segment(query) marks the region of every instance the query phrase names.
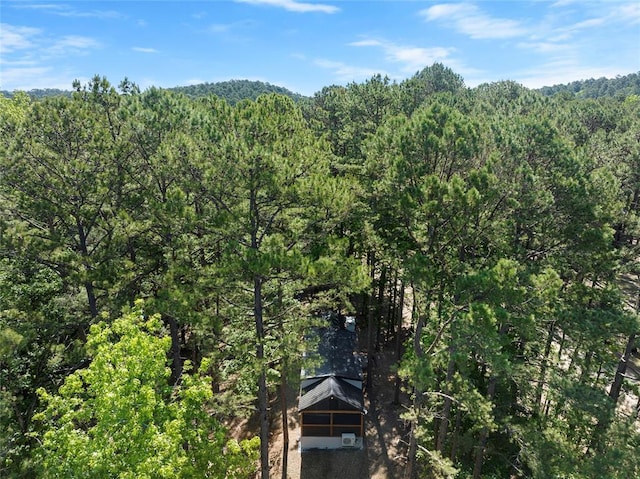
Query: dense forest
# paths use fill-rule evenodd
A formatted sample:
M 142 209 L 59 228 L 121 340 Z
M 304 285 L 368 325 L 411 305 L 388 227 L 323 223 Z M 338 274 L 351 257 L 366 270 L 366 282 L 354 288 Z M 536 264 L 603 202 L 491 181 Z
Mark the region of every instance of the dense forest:
M 398 84 L 378 75 L 362 83 L 326 87 L 310 98 L 295 100 L 278 92 L 230 103 L 214 95 L 191 97 L 182 92 L 153 88 L 142 91 L 126 79 L 116 88 L 100 76 L 83 86 L 76 81 L 72 95 L 34 99 L 21 92 L 0 100 L 0 476 L 10 478 L 269 478 L 270 431 L 278 420 L 271 405 L 298 379 L 305 334 L 318 312 L 329 309 L 355 314 L 369 354 L 389 343 L 397 345 L 398 384 L 410 398 L 400 409 L 408 426 L 404 478 L 640 478 L 640 385 L 632 370 L 640 327 L 640 96 L 616 94 L 596 99 L 564 94 L 549 96 L 508 81 L 467 88 L 459 75 L 437 63 Z M 233 438 L 227 426 L 232 417 L 255 416 L 255 437 Z
M 297 101 L 305 98 L 304 96 L 293 92 L 283 87 L 259 81 L 241 80 L 232 80 L 228 81 L 209 83 L 209 82 L 193 85 L 168 88 L 168 90 L 183 94 L 189 97 L 194 98 L 204 97 L 214 95 L 224 99 L 232 105 L 235 105 L 239 101 L 248 99 L 255 100 L 261 95 L 271 93 L 275 93 L 287 96 Z M 49 89 L 36 89 L 26 92 L 31 99 L 39 99 L 54 96 L 71 96 L 73 92 L 71 90 Z M 6 91 L 0 91 L 0 94 L 7 98 L 12 98 L 13 93 Z
M 69 90 L 64 90 L 58 89 L 51 88 L 47 89 L 34 89 L 22 93 L 26 93 L 30 98 L 35 99 L 39 99 L 52 96 L 64 96 L 71 97 L 73 91 Z M 8 98 L 12 98 L 15 94 L 19 94 L 22 92 L 18 91 L 10 92 L 11 91 L 2 90 L 0 93 L 3 97 Z
M 640 95 L 640 72 L 631 74 L 610 79 L 604 78 L 575 81 L 565 85 L 558 85 L 540 88 L 540 92 L 549 96 L 561 93 L 574 95 L 580 98 L 588 98 L 615 97 L 623 99 L 631 95 Z
M 247 99 L 256 100 L 259 96 L 264 94 L 275 93 L 287 96 L 297 101 L 304 98 L 302 95 L 292 92 L 286 88 L 259 81 L 241 80 L 231 80 L 222 82 L 196 84 L 196 85 L 177 87 L 171 88 L 170 90 L 195 98 L 214 95 L 224 99 L 232 105 Z

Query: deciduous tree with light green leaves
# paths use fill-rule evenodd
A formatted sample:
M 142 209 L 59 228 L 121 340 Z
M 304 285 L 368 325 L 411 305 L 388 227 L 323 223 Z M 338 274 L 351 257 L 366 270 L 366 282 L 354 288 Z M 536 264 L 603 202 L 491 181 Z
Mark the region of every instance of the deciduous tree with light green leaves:
M 110 324 L 103 321 L 91 327 L 87 347 L 92 359 L 90 366 L 69 375 L 55 395 L 41 389 L 39 393 L 45 409 L 35 417 L 41 422 L 40 478 L 231 478 L 238 479 L 250 477 L 254 473 L 257 457 L 257 439 L 241 442 L 229 441 L 222 426 L 212 415 L 210 408 L 214 408 L 209 380 L 199 372 L 183 376 L 181 384 L 172 388 L 168 382 L 170 371 L 167 365 L 167 354 L 172 340 L 164 333 L 159 316 L 145 316 L 142 303 L 138 303 Z M 206 361 L 201 368 L 206 371 Z

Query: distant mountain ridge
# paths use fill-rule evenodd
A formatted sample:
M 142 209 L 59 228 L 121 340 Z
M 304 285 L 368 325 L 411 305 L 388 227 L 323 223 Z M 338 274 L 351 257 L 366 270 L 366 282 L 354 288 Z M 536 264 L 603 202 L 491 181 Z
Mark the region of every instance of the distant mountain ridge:
M 268 93 L 279 93 L 290 97 L 295 101 L 303 100 L 305 96 L 291 91 L 286 88 L 261 81 L 241 80 L 230 80 L 211 83 L 207 82 L 195 85 L 179 86 L 165 89 L 185 94 L 191 98 L 203 97 L 213 94 L 228 101 L 232 105 L 244 99 L 250 99 L 255 100 L 258 96 Z M 547 96 L 551 96 L 562 93 L 573 95 L 580 98 L 625 97 L 632 95 L 640 95 L 640 72 L 609 79 L 603 77 L 598 79 L 579 80 L 570 83 L 543 87 L 535 90 Z M 48 89 L 35 89 L 25 92 L 34 99 L 52 96 L 71 96 L 72 90 Z M 12 97 L 13 93 L 2 89 L 1 94 L 6 97 Z
M 48 88 L 46 89 L 33 89 L 25 92 L 32 98 L 37 99 L 46 97 L 59 96 L 71 96 L 72 92 L 71 90 L 52 89 Z M 10 92 L 5 90 L 0 90 L 0 94 L 5 97 L 10 98 L 12 97 L 14 92 Z
M 286 88 L 268 83 L 259 81 L 243 80 L 231 80 L 212 83 L 207 82 L 195 85 L 181 86 L 164 89 L 181 93 L 192 98 L 204 97 L 212 94 L 225 99 L 229 104 L 233 105 L 244 99 L 250 99 L 255 100 L 259 95 L 270 93 L 278 93 L 291 97 L 294 101 L 298 101 L 306 97 L 291 91 Z M 50 89 L 34 89 L 26 92 L 31 97 L 35 99 L 54 96 L 71 96 L 72 90 Z M 13 96 L 12 92 L 1 90 L 0 94 L 9 98 Z
M 625 98 L 631 95 L 640 95 L 640 72 L 608 79 L 603 77 L 597 79 L 593 79 L 575 81 L 570 83 L 543 87 L 537 90 L 547 96 L 551 96 L 561 93 L 568 93 L 577 97 L 582 98 L 619 97 Z
M 205 83 L 187 86 L 181 86 L 167 89 L 169 90 L 179 92 L 193 98 L 207 96 L 212 94 L 225 99 L 232 105 L 244 99 L 256 100 L 258 96 L 268 93 L 276 93 L 288 96 L 297 101 L 305 98 L 304 96 L 293 92 L 283 87 L 259 81 L 241 80 L 231 80 L 213 83 Z

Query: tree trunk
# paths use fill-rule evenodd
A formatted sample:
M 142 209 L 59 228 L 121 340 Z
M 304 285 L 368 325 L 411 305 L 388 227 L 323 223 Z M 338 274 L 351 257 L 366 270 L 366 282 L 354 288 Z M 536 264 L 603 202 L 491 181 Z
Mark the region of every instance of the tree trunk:
M 94 287 L 92 282 L 88 281 L 84 285 L 87 296 L 90 314 L 91 314 L 92 318 L 96 318 L 98 316 L 97 299 L 95 293 Z
M 288 355 L 286 349 L 282 351 L 280 391 L 281 415 L 283 434 L 282 463 L 282 479 L 287 479 L 288 473 L 288 454 L 289 442 L 288 419 L 288 407 L 287 396 L 288 384 L 287 380 L 288 368 Z M 278 284 L 277 307 L 279 311 L 283 311 L 283 296 L 282 285 Z M 284 339 L 286 334 L 284 318 L 281 314 L 278 325 L 281 336 Z
M 584 359 L 583 363 L 581 367 L 580 382 L 587 385 L 589 379 L 591 375 L 591 367 L 592 361 L 594 354 L 593 350 L 590 349 L 589 351 L 585 352 Z
M 182 374 L 183 368 L 183 362 L 180 353 L 180 343 L 179 326 L 175 318 L 169 315 L 163 315 L 164 322 L 169 325 L 171 340 L 171 348 L 170 352 L 172 357 L 171 370 L 170 384 L 175 385 L 179 380 Z
M 79 245 L 80 252 L 83 258 L 83 267 L 86 274 L 88 274 L 91 270 L 89 260 L 88 239 L 83 225 L 78 216 L 76 218 L 77 227 L 78 231 Z M 96 318 L 98 315 L 97 301 L 93 283 L 88 277 L 84 283 L 85 291 L 86 291 L 90 314 L 92 318 Z
M 637 336 L 637 332 L 633 332 L 629 337 L 623 354 L 619 361 L 614 380 L 609 392 L 609 397 L 613 399 L 615 405 L 617 405 L 628 363 L 632 353 L 635 344 L 635 340 Z M 639 292 L 636 303 L 636 312 L 640 314 L 640 294 Z
M 289 442 L 288 419 L 287 390 L 287 381 L 286 377 L 287 371 L 287 363 L 285 358 L 282 366 L 280 390 L 282 415 L 283 439 L 282 460 L 282 479 L 287 479 L 288 465 L 288 452 Z
M 400 364 L 402 357 L 402 332 L 403 316 L 404 304 L 405 286 L 403 282 L 401 282 L 401 286 L 399 298 L 399 303 L 396 312 L 397 316 L 396 335 L 396 342 L 395 349 L 397 366 L 395 382 L 394 399 L 393 404 L 400 404 L 401 380 L 399 370 Z
M 623 382 L 626 372 L 629 359 L 631 356 L 633 347 L 634 347 L 636 337 L 636 333 L 632 333 L 629 337 L 625 349 L 624 353 L 619 362 L 614 380 L 609 392 L 609 396 L 613 401 L 615 406 L 617 405 L 622 387 Z
M 416 433 L 418 425 L 418 421 L 423 399 L 422 391 L 420 387 L 416 387 L 413 394 L 415 394 L 413 404 L 415 418 L 412 420 L 411 425 L 407 462 L 404 479 L 413 479 L 416 473 L 416 469 L 415 465 L 416 461 L 417 446 Z M 415 288 L 413 289 L 414 295 L 414 313 L 417 317 L 413 343 L 415 353 L 418 358 L 424 356 L 424 351 L 421 344 L 421 337 L 423 326 L 423 319 L 416 307 Z
M 374 342 L 375 314 L 374 310 L 375 306 L 373 303 L 373 294 L 368 294 L 368 307 L 366 312 L 368 321 L 367 336 L 367 353 L 368 357 L 367 366 L 367 375 L 366 388 L 368 393 L 371 394 L 372 384 L 372 375 L 374 361 L 373 346 Z M 371 251 L 368 256 L 370 271 L 370 277 L 373 286 L 375 277 L 375 256 Z
M 485 425 L 481 432 L 478 448 L 476 454 L 473 475 L 473 479 L 480 479 L 484 456 L 489 435 L 489 430 Z M 495 396 L 497 385 L 497 375 L 492 373 L 487 389 L 487 399 L 491 404 Z M 501 336 L 507 333 L 509 329 L 508 324 L 502 324 L 499 330 L 499 335 Z
M 382 319 L 384 299 L 385 286 L 387 281 L 387 266 L 383 265 L 382 267 L 378 288 L 376 308 L 376 346 L 375 348 L 378 352 L 381 348 L 381 339 Z
M 253 310 L 256 333 L 256 356 L 258 367 L 260 368 L 258 382 L 258 402 L 260 433 L 260 479 L 269 479 L 270 468 L 269 463 L 269 428 L 268 405 L 268 393 L 266 377 L 266 369 L 264 345 L 265 337 L 263 314 L 263 295 L 262 291 L 263 279 L 258 273 L 253 272 Z M 250 192 L 250 199 L 249 210 L 251 226 L 251 241 L 250 248 L 254 253 L 258 253 L 260 245 L 259 234 L 259 210 L 256 190 L 252 188 Z M 252 171 L 252 176 L 256 172 Z
M 260 369 L 258 384 L 258 399 L 259 413 L 260 435 L 260 447 L 261 479 L 269 479 L 269 449 L 268 445 L 269 437 L 268 404 L 268 393 L 266 381 L 266 368 L 264 360 L 264 331 L 263 316 L 262 293 L 262 279 L 256 275 L 254 277 L 254 317 L 255 321 L 257 345 L 256 356 Z
M 452 443 L 451 450 L 450 458 L 453 463 L 457 462 L 458 447 L 459 441 L 459 433 L 461 425 L 462 411 L 460 407 L 456 407 L 456 419 L 455 426 Z
M 604 368 L 605 362 L 602 358 L 599 363 L 599 365 L 595 380 L 593 385 L 596 389 L 598 387 L 600 380 L 602 377 L 604 372 Z
M 394 276 L 393 283 L 390 289 L 390 295 L 391 299 L 389 305 L 387 316 L 386 328 L 385 335 L 385 342 L 389 341 L 393 334 L 394 328 L 397 323 L 398 294 L 398 272 L 397 268 L 394 272 Z
M 422 394 L 417 391 L 413 403 L 413 407 L 417 418 L 412 420 L 411 425 L 408 450 L 407 465 L 406 464 L 404 479 L 414 479 L 416 475 L 416 461 L 417 447 L 416 432 L 418 425 L 419 408 L 421 408 L 422 398 Z
M 608 395 L 612 401 L 610 405 L 611 409 L 607 415 L 599 419 L 597 424 L 594 429 L 587 453 L 589 455 L 598 453 L 603 448 L 603 443 L 604 435 L 610 424 L 615 414 L 615 410 L 621 393 L 623 381 L 625 376 L 629 359 L 631 355 L 635 343 L 636 333 L 632 333 L 628 338 L 625 350 L 619 361 L 615 376 Z
M 451 411 L 452 401 L 450 395 L 450 390 L 449 385 L 453 378 L 455 371 L 455 362 L 453 358 L 456 352 L 456 348 L 455 345 L 451 345 L 449 349 L 450 361 L 449 359 L 444 388 L 445 395 L 442 416 L 436 441 L 436 449 L 444 458 L 444 449 L 446 441 L 449 423 L 449 419 Z
M 488 436 L 489 432 L 487 427 L 483 427 L 480 437 L 475 459 L 473 474 L 473 479 L 480 479 L 484 456 L 484 454 L 488 440 Z M 493 375 L 490 379 L 487 391 L 487 397 L 490 402 L 494 399 L 497 382 L 497 378 Z
M 536 390 L 535 405 L 541 415 L 543 408 L 542 396 L 546 380 L 546 374 L 549 363 L 549 356 L 551 351 L 551 347 L 553 343 L 553 336 L 555 328 L 555 320 L 549 324 L 548 335 L 542 360 L 541 369 Z

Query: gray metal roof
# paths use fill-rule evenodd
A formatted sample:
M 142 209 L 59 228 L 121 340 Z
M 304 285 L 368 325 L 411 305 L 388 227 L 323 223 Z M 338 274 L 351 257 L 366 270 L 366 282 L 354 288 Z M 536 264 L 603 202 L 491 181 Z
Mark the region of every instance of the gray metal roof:
M 300 397 L 298 408 L 299 412 L 309 409 L 322 409 L 326 410 L 333 409 L 343 409 L 345 408 L 333 402 L 338 401 L 346 405 L 348 409 L 354 409 L 364 412 L 364 402 L 362 390 L 361 390 L 344 380 L 340 378 L 332 376 L 328 376 L 313 385 L 311 389 Z
M 358 353 L 357 334 L 344 328 L 344 321 L 338 321 L 334 318 L 328 326 L 315 329 L 310 338 L 310 343 L 318 343 L 313 352 L 307 354 L 307 363 L 301 373 L 304 386 L 300 394 L 298 409 L 302 411 L 310 409 L 323 410 L 345 409 L 350 410 L 364 411 L 364 402 L 362 388 L 363 371 L 361 358 Z M 353 383 L 361 385 L 356 387 Z
M 318 342 L 315 353 L 306 354 L 312 364 L 302 370 L 301 377 L 305 379 L 333 376 L 357 380 L 363 380 L 363 371 L 361 358 L 357 351 L 357 334 L 342 328 L 330 327 L 324 327 L 316 330 L 314 335 Z

